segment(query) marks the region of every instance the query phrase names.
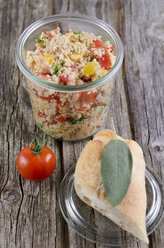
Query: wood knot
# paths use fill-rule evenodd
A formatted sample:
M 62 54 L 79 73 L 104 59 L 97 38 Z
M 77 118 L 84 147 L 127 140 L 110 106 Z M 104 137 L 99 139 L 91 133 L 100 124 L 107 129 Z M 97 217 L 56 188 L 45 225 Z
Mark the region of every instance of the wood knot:
M 164 151 L 164 137 L 160 136 L 161 137 L 157 137 L 155 141 L 152 143 L 152 147 L 154 150 L 159 152 Z
M 2 194 L 3 200 L 7 202 L 7 203 L 11 205 L 12 204 L 14 204 L 21 199 L 21 192 L 20 194 L 17 190 L 13 189 L 5 189 Z

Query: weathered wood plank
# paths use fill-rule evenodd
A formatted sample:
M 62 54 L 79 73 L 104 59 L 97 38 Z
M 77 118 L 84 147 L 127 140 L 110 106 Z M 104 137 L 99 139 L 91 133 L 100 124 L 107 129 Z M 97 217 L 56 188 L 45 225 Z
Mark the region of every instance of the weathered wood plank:
M 22 31 L 30 24 L 34 21 L 48 15 L 52 15 L 52 1 L 8 1 L 0 2 L 0 31 L 2 39 L 0 41 L 2 49 L 1 54 L 3 60 L 1 60 L 1 84 L 0 99 L 1 105 L 0 116 L 1 120 L 0 125 L 1 136 L 0 143 L 1 157 L 0 176 L 1 180 L 0 189 L 1 193 L 0 206 L 0 247 L 56 247 L 60 248 L 65 247 L 64 231 L 66 226 L 60 212 L 58 202 L 58 192 L 63 173 L 61 165 L 61 155 L 60 146 L 58 142 L 45 135 L 36 128 L 28 96 L 23 86 L 24 80 L 17 68 L 14 55 L 16 42 Z M 54 174 L 49 178 L 41 182 L 31 182 L 23 179 L 19 174 L 16 168 L 16 159 L 20 149 L 27 145 L 32 139 L 34 133 L 37 133 L 41 140 L 45 142 L 55 152 L 57 160 L 57 168 Z
M 163 80 L 164 76 L 163 65 L 164 61 L 163 52 L 163 45 L 160 34 L 163 33 L 161 17 L 161 10 L 164 10 L 164 1 L 146 1 L 122 1 L 122 12 L 123 38 L 125 50 L 124 75 L 125 77 L 124 83 L 126 90 L 128 102 L 129 102 L 128 107 L 133 138 L 141 145 L 144 151 L 146 162 L 152 166 L 163 180 L 164 172 L 162 162 L 164 158 L 163 148 L 164 126 L 163 128 L 164 105 L 163 97 L 164 93 L 164 87 Z M 150 247 L 164 247 L 164 220 L 160 226 L 150 237 Z M 156 30 L 158 27 L 158 33 Z
M 39 0 L 35 1 L 27 0 L 20 1 L 0 0 L 0 32 L 2 39 L 0 39 L 1 54 L 0 79 L 1 83 L 0 98 L 1 107 L 0 112 L 0 149 L 1 153 L 0 160 L 0 190 L 1 194 L 0 205 L 0 247 L 31 247 L 84 248 L 101 247 L 83 239 L 68 228 L 60 212 L 58 202 L 58 192 L 60 183 L 64 174 L 77 159 L 87 140 L 74 143 L 58 142 L 42 133 L 36 128 L 28 96 L 22 84 L 24 80 L 17 68 L 14 57 L 16 40 L 26 26 L 45 16 L 57 13 L 82 14 L 96 16 L 112 25 L 122 37 L 125 49 L 125 58 L 124 65 L 117 76 L 108 118 L 104 127 L 110 127 L 109 118 L 112 115 L 116 124 L 118 133 L 126 138 L 133 138 L 139 142 L 143 148 L 146 160 L 158 173 L 163 180 L 164 172 L 162 164 L 164 157 L 163 149 L 164 127 L 163 121 L 164 115 L 164 103 L 163 98 L 164 92 L 163 77 L 163 40 L 162 31 L 164 3 L 162 0 L 153 1 L 147 0 L 142 1 L 96 0 L 81 1 L 71 0 L 62 1 L 56 0 Z M 57 157 L 57 169 L 51 177 L 42 182 L 30 182 L 23 179 L 16 170 L 16 157 L 21 148 L 29 144 L 35 131 L 55 152 Z M 164 248 L 164 220 L 160 226 L 150 237 L 150 248 Z M 143 248 L 148 247 L 140 242 L 127 246 L 133 248 L 138 247 Z

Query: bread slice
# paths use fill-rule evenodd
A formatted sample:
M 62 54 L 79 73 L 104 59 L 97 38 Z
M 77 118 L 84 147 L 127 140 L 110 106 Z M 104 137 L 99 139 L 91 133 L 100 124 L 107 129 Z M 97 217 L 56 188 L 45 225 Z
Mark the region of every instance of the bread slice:
M 125 140 L 118 136 L 117 138 L 123 140 L 129 147 L 131 151 L 133 159 L 133 165 L 131 183 L 129 187 L 128 191 L 122 202 L 116 207 L 112 207 L 108 199 L 104 188 L 102 182 L 100 173 L 101 159 L 101 153 L 104 147 L 110 140 L 114 139 L 114 133 L 110 130 L 106 129 L 98 132 L 92 141 L 89 141 L 83 150 L 77 162 L 75 171 L 74 184 L 77 195 L 86 203 L 90 206 L 94 208 L 122 228 L 132 234 L 139 239 L 147 243 L 149 243 L 146 231 L 146 227 L 145 223 L 146 219 L 146 205 L 147 203 L 145 185 L 145 163 L 142 150 L 140 146 L 136 142 L 132 140 Z

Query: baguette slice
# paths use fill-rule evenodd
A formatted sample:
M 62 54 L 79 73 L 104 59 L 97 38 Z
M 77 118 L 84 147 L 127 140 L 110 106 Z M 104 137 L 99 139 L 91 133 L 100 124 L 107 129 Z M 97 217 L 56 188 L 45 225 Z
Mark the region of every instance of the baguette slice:
M 80 199 L 90 206 L 94 208 L 119 226 L 133 235 L 146 243 L 149 243 L 148 236 L 147 238 L 145 219 L 146 221 L 146 206 L 147 202 L 146 198 L 145 181 L 145 163 L 142 150 L 140 146 L 136 142 L 132 140 L 125 140 L 118 136 L 117 138 L 123 140 L 129 147 L 131 151 L 133 159 L 133 165 L 131 183 L 129 187 L 128 191 L 122 202 L 116 207 L 112 207 L 108 199 L 104 188 L 102 182 L 100 173 L 101 159 L 101 153 L 104 147 L 110 140 L 114 139 L 114 133 L 110 130 L 106 129 L 98 132 L 92 141 L 89 141 L 83 150 L 77 162 L 75 173 L 74 182 L 75 190 Z

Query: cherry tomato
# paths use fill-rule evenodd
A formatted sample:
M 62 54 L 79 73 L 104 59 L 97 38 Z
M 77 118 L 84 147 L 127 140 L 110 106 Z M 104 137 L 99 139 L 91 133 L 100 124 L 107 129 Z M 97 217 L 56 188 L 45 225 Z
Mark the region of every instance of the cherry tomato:
M 53 152 L 46 146 L 40 146 L 39 144 L 33 143 L 35 144 L 30 147 L 31 146 L 26 146 L 19 154 L 17 158 L 17 168 L 21 175 L 25 178 L 29 180 L 41 180 L 46 178 L 50 176 L 53 172 L 56 167 L 56 158 Z

